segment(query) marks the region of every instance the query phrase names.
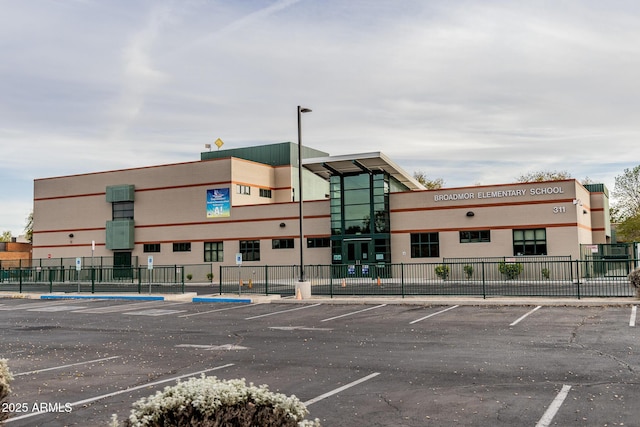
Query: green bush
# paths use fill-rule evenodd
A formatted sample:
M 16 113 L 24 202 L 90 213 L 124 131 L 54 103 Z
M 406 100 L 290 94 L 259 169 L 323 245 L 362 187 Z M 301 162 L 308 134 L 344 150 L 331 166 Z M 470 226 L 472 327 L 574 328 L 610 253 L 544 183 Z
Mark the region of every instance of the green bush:
M 628 276 L 628 279 L 630 283 L 634 288 L 639 289 L 640 289 L 640 268 L 637 268 L 631 272 Z
M 547 280 L 550 278 L 550 270 L 547 268 L 543 268 L 541 271 L 541 273 L 544 279 Z
M 442 264 L 444 265 L 439 265 L 435 267 L 435 272 L 436 276 L 444 280 L 448 278 L 450 271 L 450 270 L 449 266 Z
M 288 397 L 284 395 L 270 392 L 266 386 L 245 385 L 245 379 L 221 381 L 214 377 L 203 377 L 193 378 L 168 387 L 152 396 L 141 399 L 135 402 L 129 418 L 124 425 L 128 427 L 200 426 L 210 427 L 225 426 L 249 427 L 254 426 L 277 427 L 281 426 L 302 427 L 320 427 L 319 420 L 309 421 L 304 419 L 308 412 L 304 404 L 295 396 Z
M 13 378 L 8 368 L 7 361 L 6 359 L 0 359 L 0 405 L 4 410 L 5 406 L 5 401 L 6 403 L 10 392 L 10 383 Z M 10 413 L 6 411 L 2 410 L 0 413 L 0 424 L 9 417 Z
M 474 269 L 472 265 L 465 265 L 463 268 L 463 270 L 468 280 L 473 276 L 473 273 Z
M 628 279 L 631 285 L 635 288 L 636 292 L 636 297 L 640 299 L 640 268 L 637 268 L 631 272 L 628 276 Z
M 507 280 L 512 280 L 516 278 L 520 275 L 523 270 L 523 265 L 520 263 L 507 263 L 503 261 L 499 263 L 499 272 L 506 276 Z

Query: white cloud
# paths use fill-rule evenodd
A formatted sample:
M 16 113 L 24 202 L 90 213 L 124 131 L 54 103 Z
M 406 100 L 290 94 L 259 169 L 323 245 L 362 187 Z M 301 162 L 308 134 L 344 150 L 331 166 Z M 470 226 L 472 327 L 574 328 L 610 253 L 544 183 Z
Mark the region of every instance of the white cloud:
M 197 159 L 204 145 L 222 137 L 225 147 L 296 140 L 296 105 L 306 105 L 315 111 L 304 119 L 304 143 L 332 154 L 384 151 L 410 172 L 420 170 L 455 186 L 508 182 L 521 173 L 537 169 L 567 170 L 577 178 L 590 177 L 604 182 L 612 189 L 614 177 L 638 163 L 640 127 L 635 116 L 640 106 L 640 89 L 636 82 L 640 69 L 640 12 L 635 4 L 621 1 L 551 3 L 490 1 L 406 1 L 401 9 L 397 2 L 288 0 L 247 2 L 114 0 L 109 2 L 79 1 L 12 2 L 5 5 L 0 20 L 4 56 L 0 69 L 0 156 L 3 160 L 0 177 L 10 177 L 12 200 L 31 205 L 32 178 Z

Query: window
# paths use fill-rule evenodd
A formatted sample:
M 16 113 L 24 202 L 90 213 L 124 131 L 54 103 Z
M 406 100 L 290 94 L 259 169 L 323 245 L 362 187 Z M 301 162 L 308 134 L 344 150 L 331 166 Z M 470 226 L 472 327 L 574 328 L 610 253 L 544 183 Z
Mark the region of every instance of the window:
M 130 201 L 126 201 L 122 202 L 112 202 L 112 220 L 125 219 L 134 219 L 134 203 Z
M 158 253 L 161 251 L 160 248 L 160 243 L 153 243 L 151 244 L 144 244 L 143 247 L 143 251 L 146 253 Z
M 189 242 L 180 242 L 178 243 L 173 243 L 173 252 L 190 252 L 191 250 L 191 243 Z
M 460 231 L 460 243 L 465 243 L 486 242 L 490 242 L 490 230 L 477 230 L 475 231 Z
M 439 257 L 439 237 L 438 233 L 416 233 L 411 235 L 411 258 L 435 257 Z
M 223 244 L 222 240 L 217 242 L 204 242 L 204 262 L 223 262 Z
M 308 238 L 307 241 L 307 248 L 319 248 L 330 247 L 330 240 L 329 236 L 324 238 Z
M 241 194 L 250 195 L 251 194 L 250 190 L 250 186 L 238 184 L 236 187 L 236 192 L 237 194 Z
M 514 255 L 547 255 L 546 229 L 526 229 L 524 230 L 513 230 L 513 251 Z
M 273 239 L 272 242 L 272 249 L 287 249 L 294 248 L 294 239 Z
M 259 193 L 260 197 L 271 198 L 272 196 L 272 190 L 270 189 L 261 189 L 263 188 L 259 189 Z
M 239 247 L 240 246 L 239 251 L 242 255 L 242 261 L 260 261 L 260 240 L 249 240 L 247 241 L 240 241 Z

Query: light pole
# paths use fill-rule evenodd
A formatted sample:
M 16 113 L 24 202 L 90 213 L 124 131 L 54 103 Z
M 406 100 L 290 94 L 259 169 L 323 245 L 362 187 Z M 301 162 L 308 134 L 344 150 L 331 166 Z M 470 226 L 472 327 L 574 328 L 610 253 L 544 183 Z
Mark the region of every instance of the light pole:
M 303 230 L 303 187 L 302 183 L 303 179 L 302 170 L 302 146 L 301 123 L 301 114 L 310 112 L 313 110 L 299 106 L 297 108 L 298 134 L 298 184 L 299 218 L 300 256 L 300 273 L 299 282 L 305 282 L 304 265 L 304 252 L 303 247 L 304 243 Z

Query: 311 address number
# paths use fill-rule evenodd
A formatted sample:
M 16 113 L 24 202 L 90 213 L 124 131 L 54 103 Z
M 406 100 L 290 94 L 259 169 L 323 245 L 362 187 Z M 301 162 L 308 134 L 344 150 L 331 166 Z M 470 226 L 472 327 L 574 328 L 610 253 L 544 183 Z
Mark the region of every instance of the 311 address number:
M 553 207 L 553 213 L 555 214 L 562 213 L 566 213 L 566 207 L 562 206 L 557 206 Z

